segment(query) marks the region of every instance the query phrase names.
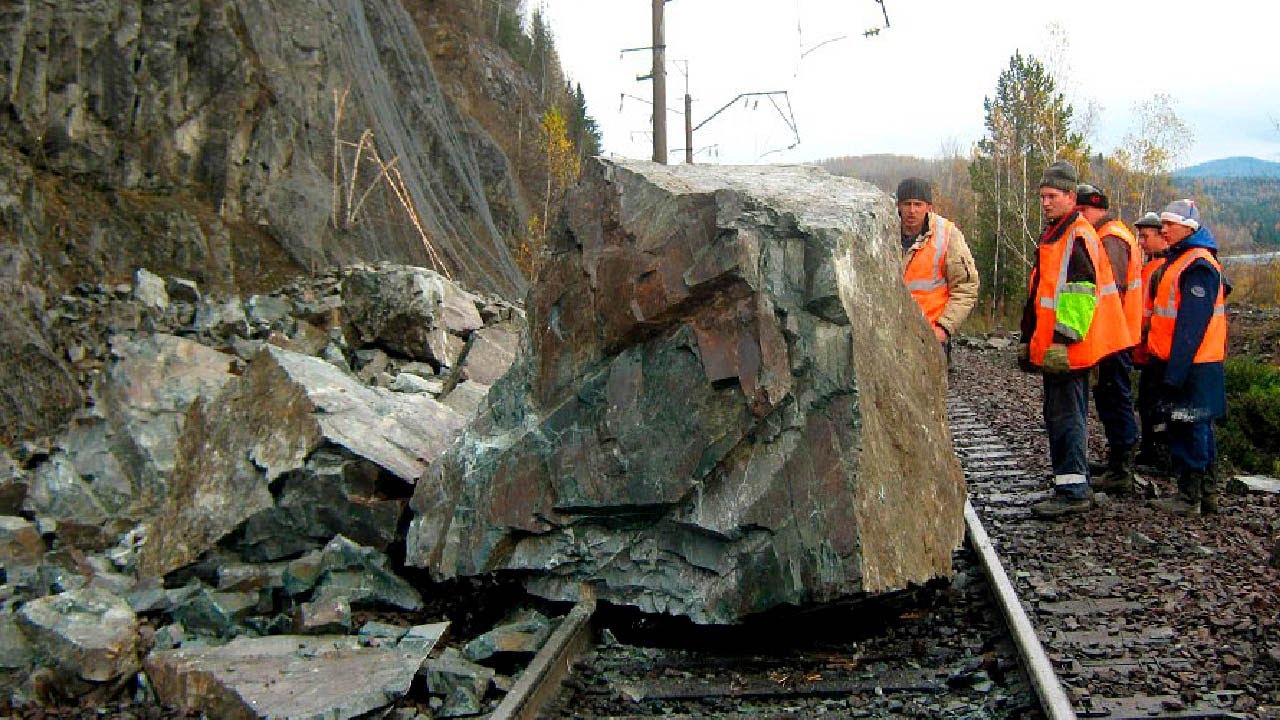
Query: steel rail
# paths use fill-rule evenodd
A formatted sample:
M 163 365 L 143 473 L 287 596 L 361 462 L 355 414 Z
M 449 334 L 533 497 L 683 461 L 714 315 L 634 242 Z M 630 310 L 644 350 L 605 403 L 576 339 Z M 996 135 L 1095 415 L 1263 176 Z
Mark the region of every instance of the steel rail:
M 571 673 L 573 665 L 585 649 L 591 645 L 592 635 L 591 621 L 596 605 L 594 597 L 587 597 L 574 606 L 522 673 L 498 706 L 490 716 L 491 720 L 534 720 L 558 691 L 565 678 Z
M 992 543 L 970 501 L 966 499 L 964 507 L 965 523 L 970 543 L 979 558 L 1010 629 L 1046 716 L 1051 720 L 1074 720 L 1077 716 L 1037 635 L 1034 627 L 1024 609 Z

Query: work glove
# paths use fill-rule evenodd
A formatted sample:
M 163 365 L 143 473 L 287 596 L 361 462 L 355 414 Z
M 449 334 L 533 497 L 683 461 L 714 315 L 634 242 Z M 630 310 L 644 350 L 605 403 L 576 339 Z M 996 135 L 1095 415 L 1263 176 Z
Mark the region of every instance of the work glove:
M 1029 361 L 1029 345 L 1025 343 L 1018 344 L 1017 355 L 1017 366 L 1021 371 L 1029 373 L 1036 373 L 1040 370 Z
M 937 341 L 941 343 L 946 343 L 949 339 L 949 335 L 945 328 L 939 325 L 934 325 L 933 328 Z
M 1070 366 L 1068 358 L 1068 351 L 1066 345 L 1055 343 L 1048 348 L 1044 356 L 1042 367 L 1043 372 L 1047 374 L 1062 374 L 1070 371 Z

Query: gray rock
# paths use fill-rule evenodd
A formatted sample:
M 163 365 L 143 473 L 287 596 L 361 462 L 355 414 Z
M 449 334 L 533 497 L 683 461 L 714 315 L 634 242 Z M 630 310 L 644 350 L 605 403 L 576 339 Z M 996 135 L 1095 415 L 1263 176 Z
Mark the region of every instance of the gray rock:
M 176 277 L 169 277 L 166 281 L 165 288 L 170 301 L 195 305 L 201 302 L 202 298 L 198 284 L 192 280 Z
M 136 672 L 140 666 L 138 654 L 138 620 L 129 606 L 123 599 L 98 589 L 87 588 L 31 600 L 18 611 L 19 624 L 40 661 L 88 681 L 103 682 Z
M 489 386 L 472 381 L 463 381 L 454 387 L 445 397 L 441 398 L 441 402 L 462 416 L 468 418 L 474 417 L 483 404 L 490 390 Z
M 456 717 L 480 714 L 483 710 L 483 698 L 495 675 L 494 671 L 466 660 L 454 648 L 446 648 L 441 656 L 427 661 L 421 671 L 430 693 L 444 697 L 444 704 L 439 713 L 443 717 Z
M 146 671 L 164 705 L 200 712 L 208 717 L 305 719 L 322 718 L 341 720 L 363 716 L 389 706 L 407 693 L 427 652 L 391 646 L 366 645 L 361 639 L 344 636 L 278 636 L 259 638 L 239 638 L 221 647 L 154 651 L 145 659 Z
M 1240 494 L 1258 493 L 1263 494 L 1275 494 L 1280 493 L 1280 478 L 1265 476 L 1253 476 L 1239 475 L 1229 479 L 1226 486 L 1228 491 Z
M 388 389 L 395 392 L 408 393 L 428 393 L 434 395 L 439 394 L 443 387 L 443 381 L 436 378 L 426 378 L 407 372 L 402 372 L 394 376 Z
M 219 335 L 242 334 L 247 333 L 247 317 L 239 297 L 234 296 L 224 301 L 202 301 L 197 304 L 195 317 L 192 324 L 192 330 Z
M 537 652 L 553 630 L 552 622 L 542 614 L 530 611 L 527 616 L 505 622 L 470 641 L 463 647 L 462 653 L 465 658 L 474 662 L 482 662 L 500 654 L 516 654 L 531 655 Z
M 376 268 L 353 268 L 343 278 L 342 295 L 351 325 L 362 344 L 376 344 L 408 358 L 448 365 L 455 361 L 463 343 L 458 336 L 483 327 L 474 297 L 438 274 L 423 268 L 381 265 Z
M 333 634 L 348 634 L 352 628 L 353 621 L 350 603 L 343 599 L 329 599 L 321 601 L 300 603 L 296 612 L 294 626 L 297 633 L 310 635 Z
M 945 369 L 937 347 L 897 274 L 900 255 L 892 201 L 869 185 L 809 167 L 667 166 L 596 159 L 568 200 L 568 231 L 553 237 L 546 264 L 528 299 L 530 341 L 511 368 L 490 390 L 474 422 L 416 486 L 406 561 L 446 577 L 507 569 L 527 571 L 526 588 L 547 598 L 573 601 L 589 583 L 602 600 L 685 616 L 701 623 L 730 623 L 778 605 L 822 602 L 853 594 L 891 591 L 951 573 L 951 554 L 962 540 L 964 484 L 945 423 Z
M 260 597 L 256 592 L 239 593 L 210 591 L 206 588 L 200 588 L 172 610 L 172 617 L 188 631 L 217 638 L 230 638 L 242 632 L 241 621 L 259 609 Z
M 160 575 L 188 563 L 250 517 L 276 506 L 269 485 L 284 473 L 300 469 L 313 451 L 328 443 L 370 461 L 404 482 L 413 482 L 456 436 L 465 419 L 427 396 L 399 394 L 367 386 L 321 360 L 268 347 L 251 361 L 243 376 L 228 384 L 217 398 L 206 402 L 198 399 L 188 412 L 165 505 L 150 527 L 149 538 L 139 557 L 139 571 L 145 575 Z
M 424 649 L 428 652 L 442 639 L 451 624 L 446 621 L 414 626 L 409 629 L 400 640 L 400 644 L 413 649 Z
M 246 304 L 246 316 L 251 323 L 263 327 L 276 327 L 284 322 L 292 313 L 292 304 L 286 299 L 268 295 L 251 295 Z
M 515 358 L 520 339 L 519 330 L 513 327 L 496 326 L 483 328 L 475 331 L 471 346 L 462 365 L 462 377 L 486 386 L 491 385 L 507 372 Z
M 340 536 L 334 538 L 321 552 L 321 559 L 313 597 L 316 602 L 340 600 L 356 605 L 376 605 L 397 607 L 406 610 L 416 610 L 423 607 L 422 597 L 409 583 L 387 568 L 388 558 L 376 550 L 358 545 L 346 538 Z
M 166 284 L 163 278 L 143 268 L 139 268 L 134 272 L 133 289 L 133 297 L 145 307 L 157 309 L 164 309 L 169 306 L 170 300 L 166 288 Z
M 312 455 L 301 470 L 289 473 L 280 479 L 274 507 L 258 513 L 247 520 L 237 538 L 236 547 L 242 557 L 257 562 L 281 559 L 322 547 L 337 534 L 384 553 L 396 539 L 400 519 L 407 504 L 409 485 L 386 474 L 372 462 L 328 449 L 321 449 Z M 389 490 L 400 494 L 389 495 Z

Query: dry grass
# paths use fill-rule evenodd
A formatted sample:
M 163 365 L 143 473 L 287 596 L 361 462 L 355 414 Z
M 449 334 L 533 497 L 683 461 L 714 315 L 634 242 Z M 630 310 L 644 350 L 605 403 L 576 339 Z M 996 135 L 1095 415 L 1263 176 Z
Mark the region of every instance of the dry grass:
M 1224 273 L 1234 288 L 1228 302 L 1265 307 L 1280 307 L 1280 260 L 1274 260 L 1269 263 L 1252 265 L 1240 264 L 1232 264 L 1224 268 Z

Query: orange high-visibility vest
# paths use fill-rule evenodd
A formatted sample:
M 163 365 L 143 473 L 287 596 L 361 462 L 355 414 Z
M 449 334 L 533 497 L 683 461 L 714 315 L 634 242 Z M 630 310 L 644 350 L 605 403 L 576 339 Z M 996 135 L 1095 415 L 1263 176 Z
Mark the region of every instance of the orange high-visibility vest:
M 923 243 L 914 253 L 902 271 L 904 283 L 930 323 L 935 326 L 943 313 L 950 297 L 950 290 L 945 273 L 945 264 L 950 236 L 955 224 L 940 215 L 928 213 L 929 232 Z
M 1142 324 L 1137 343 L 1133 349 L 1133 360 L 1135 364 L 1142 365 L 1149 361 L 1150 353 L 1147 347 L 1147 341 L 1153 309 L 1152 279 L 1156 271 L 1167 262 L 1167 258 L 1162 255 L 1148 260 L 1142 268 L 1141 290 L 1143 313 Z
M 1029 345 L 1029 360 L 1042 367 L 1045 353 L 1053 342 L 1059 296 L 1067 284 L 1069 260 L 1074 243 L 1083 243 L 1095 270 L 1095 295 L 1097 302 L 1091 326 L 1082 340 L 1066 345 L 1070 369 L 1082 369 L 1091 367 L 1104 357 L 1132 346 L 1118 292 L 1109 263 L 1093 227 L 1077 213 L 1075 218 L 1057 241 L 1038 245 L 1037 271 L 1030 278 L 1029 291 L 1034 299 L 1036 319 L 1035 326 Z
M 1126 278 L 1116 278 L 1118 287 L 1122 290 L 1122 304 L 1130 338 L 1135 340 L 1140 339 L 1143 307 L 1141 290 L 1143 286 L 1141 277 L 1142 263 L 1142 252 L 1136 238 L 1121 220 L 1110 220 L 1097 229 L 1097 234 L 1100 239 L 1109 236 L 1120 237 L 1126 244 L 1129 257 Z
M 1194 248 L 1183 253 L 1169 263 L 1156 289 L 1147 344 L 1150 354 L 1166 362 L 1170 357 L 1177 316 L 1181 301 L 1180 276 L 1196 259 L 1205 259 L 1218 271 L 1220 279 L 1218 292 L 1214 304 L 1213 313 L 1193 360 L 1197 364 L 1223 361 L 1225 357 L 1227 334 L 1224 285 L 1221 281 L 1222 267 L 1210 251 L 1204 248 Z

